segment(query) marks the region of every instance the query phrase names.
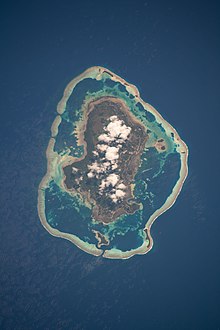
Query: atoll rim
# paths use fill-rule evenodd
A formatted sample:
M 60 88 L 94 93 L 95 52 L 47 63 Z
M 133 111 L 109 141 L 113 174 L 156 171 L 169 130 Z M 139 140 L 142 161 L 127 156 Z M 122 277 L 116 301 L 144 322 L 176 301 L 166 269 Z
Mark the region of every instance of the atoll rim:
M 179 136 L 176 130 L 150 105 L 142 100 L 136 87 L 105 68 L 96 66 L 88 69 L 69 83 L 65 90 L 62 98 L 57 107 L 57 115 L 51 127 L 51 135 L 46 152 L 47 162 L 47 172 L 39 185 L 38 198 L 38 212 L 42 224 L 51 235 L 63 238 L 68 240 L 84 251 L 93 255 L 113 259 L 127 259 L 137 254 L 145 254 L 152 249 L 153 241 L 150 231 L 153 223 L 157 218 L 174 204 L 180 192 L 188 172 L 187 162 L 188 154 L 188 148 Z

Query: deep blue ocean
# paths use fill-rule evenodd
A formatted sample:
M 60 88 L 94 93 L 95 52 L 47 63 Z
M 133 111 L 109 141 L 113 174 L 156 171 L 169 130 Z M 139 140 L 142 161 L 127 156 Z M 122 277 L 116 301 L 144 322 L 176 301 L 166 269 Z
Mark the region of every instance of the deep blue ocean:
M 58 329 L 91 330 L 95 329 L 162 330 L 220 330 L 220 226 L 219 177 L 220 73 L 220 9 L 217 1 L 84 1 L 54 1 L 45 2 L 11 1 L 2 1 L 0 7 L 0 39 L 1 43 L 0 62 L 0 154 L 1 183 L 0 200 L 0 329 Z M 128 260 L 108 260 L 91 256 L 83 252 L 67 241 L 50 236 L 41 225 L 37 212 L 37 191 L 39 183 L 46 170 L 45 152 L 50 134 L 50 128 L 56 113 L 56 107 L 68 82 L 89 67 L 95 65 L 104 66 L 138 87 L 143 99 L 155 107 L 176 129 L 189 148 L 189 176 L 175 205 L 158 219 L 151 228 L 155 246 L 148 255 L 134 257 Z

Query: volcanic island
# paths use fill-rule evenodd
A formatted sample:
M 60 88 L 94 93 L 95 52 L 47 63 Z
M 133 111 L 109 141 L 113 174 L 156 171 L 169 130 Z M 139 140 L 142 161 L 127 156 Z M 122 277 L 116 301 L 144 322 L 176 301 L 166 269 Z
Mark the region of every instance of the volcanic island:
M 86 130 L 81 131 L 80 141 L 85 144 L 86 152 L 82 160 L 77 160 L 70 165 L 63 168 L 65 176 L 66 177 L 64 182 L 67 189 L 78 191 L 90 204 L 94 205 L 92 211 L 92 215 L 94 219 L 103 223 L 109 223 L 116 220 L 120 216 L 124 214 L 132 214 L 140 208 L 140 204 L 136 203 L 132 193 L 132 183 L 140 162 L 140 157 L 144 149 L 147 138 L 146 130 L 144 126 L 139 123 L 133 118 L 123 102 L 117 98 L 107 97 L 103 97 L 89 104 L 88 109 L 88 117 L 86 125 Z
M 57 108 L 58 113 L 51 128 L 51 136 L 47 150 L 47 172 L 40 184 L 38 196 L 38 211 L 40 219 L 43 225 L 50 234 L 69 240 L 81 249 L 93 255 L 116 259 L 126 259 L 136 254 L 146 254 L 154 246 L 150 231 L 151 226 L 155 219 L 173 205 L 180 191 L 188 171 L 187 166 L 188 148 L 171 125 L 167 123 L 154 108 L 142 100 L 136 87 L 130 84 L 109 70 L 101 67 L 92 67 L 76 78 L 68 85 Z

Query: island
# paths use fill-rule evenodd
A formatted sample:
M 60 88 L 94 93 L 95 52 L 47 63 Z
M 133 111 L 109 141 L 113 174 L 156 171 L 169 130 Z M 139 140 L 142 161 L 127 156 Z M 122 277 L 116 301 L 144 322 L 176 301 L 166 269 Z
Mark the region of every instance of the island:
M 40 183 L 38 193 L 38 212 L 42 224 L 50 234 L 69 240 L 85 252 L 98 256 L 114 259 L 126 259 L 138 254 L 145 254 L 150 251 L 153 245 L 153 241 L 150 231 L 153 222 L 164 212 L 173 205 L 181 189 L 187 175 L 188 169 L 187 165 L 188 149 L 174 128 L 150 105 L 142 100 L 136 87 L 104 67 L 93 67 L 88 69 L 69 83 L 57 108 L 57 115 L 51 127 L 51 137 L 46 151 L 47 161 L 47 172 Z
M 140 158 L 145 146 L 147 139 L 147 135 L 145 127 L 132 118 L 130 111 L 122 101 L 116 98 L 110 97 L 102 97 L 95 101 L 91 101 L 88 105 L 87 114 L 87 120 L 85 130 L 82 129 L 80 133 L 80 141 L 84 143 L 86 152 L 80 160 L 75 159 L 71 165 L 67 165 L 63 169 L 65 177 L 64 183 L 67 190 L 73 191 L 77 191 L 85 198 L 87 203 L 93 204 L 92 215 L 95 220 L 104 223 L 108 223 L 113 221 L 123 214 L 132 214 L 140 208 L 140 204 L 136 203 L 132 193 L 132 184 L 140 162 Z

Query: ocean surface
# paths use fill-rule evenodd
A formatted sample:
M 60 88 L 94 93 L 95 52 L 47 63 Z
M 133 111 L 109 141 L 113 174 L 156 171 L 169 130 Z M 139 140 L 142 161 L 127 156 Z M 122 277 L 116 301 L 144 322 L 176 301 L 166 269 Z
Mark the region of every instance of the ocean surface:
M 83 1 L 55 1 L 46 2 L 2 2 L 0 10 L 1 69 L 0 128 L 1 175 L 0 212 L 0 329 L 103 329 L 220 330 L 220 262 L 219 143 L 219 93 L 220 71 L 219 6 L 217 1 L 189 2 L 163 1 L 129 1 L 125 2 Z M 67 241 L 50 236 L 41 225 L 37 212 L 37 188 L 46 170 L 45 151 L 49 140 L 51 124 L 55 116 L 57 105 L 68 82 L 90 66 L 104 66 L 138 87 L 143 99 L 157 109 L 170 124 L 174 126 L 189 148 L 189 174 L 182 191 L 174 206 L 160 217 L 151 228 L 155 247 L 145 256 L 136 256 L 128 260 L 109 260 L 88 255 Z

